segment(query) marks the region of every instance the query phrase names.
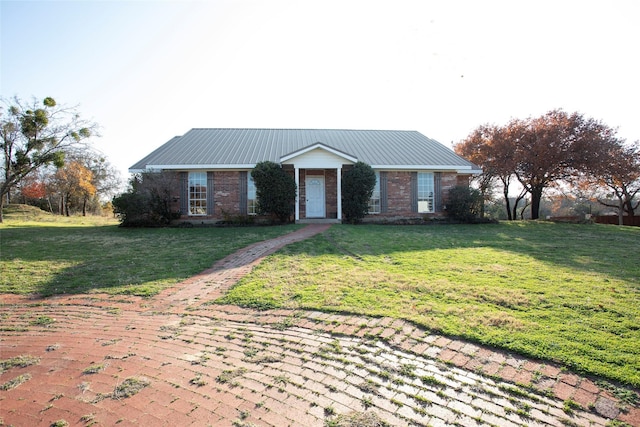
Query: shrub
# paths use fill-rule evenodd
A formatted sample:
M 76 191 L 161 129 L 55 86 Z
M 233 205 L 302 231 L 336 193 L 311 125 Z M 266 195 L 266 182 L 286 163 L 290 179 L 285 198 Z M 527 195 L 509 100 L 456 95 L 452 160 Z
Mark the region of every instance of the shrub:
M 359 161 L 351 168 L 345 172 L 342 178 L 342 203 L 343 213 L 347 222 L 355 224 L 360 222 L 368 212 L 368 204 L 373 192 L 376 182 L 376 176 L 371 166 L 363 162 Z
M 120 222 L 121 226 L 128 227 L 163 226 L 169 224 L 171 220 L 179 217 L 179 213 L 171 211 L 171 203 L 170 190 L 175 179 L 175 175 L 170 173 L 146 173 L 133 178 L 130 182 L 130 190 L 112 199 L 113 210 Z
M 289 222 L 291 217 L 297 190 L 294 178 L 290 176 L 282 169 L 280 165 L 270 161 L 264 161 L 257 164 L 251 173 L 256 188 L 257 206 L 258 212 L 262 214 L 274 215 L 282 222 Z
M 473 222 L 479 218 L 482 201 L 482 195 L 478 190 L 464 185 L 459 185 L 450 189 L 448 195 L 448 201 L 446 207 L 447 214 L 454 219 L 463 222 Z

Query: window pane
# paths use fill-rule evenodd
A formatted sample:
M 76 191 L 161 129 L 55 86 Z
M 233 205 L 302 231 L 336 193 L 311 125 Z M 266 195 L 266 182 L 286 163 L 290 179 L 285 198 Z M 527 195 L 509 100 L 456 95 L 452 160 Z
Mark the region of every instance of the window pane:
M 189 215 L 206 215 L 207 211 L 207 205 L 206 201 L 207 195 L 207 176 L 206 172 L 189 172 Z
M 256 195 L 256 189 L 255 184 L 252 177 L 250 173 L 248 173 L 247 186 L 247 213 L 250 215 L 256 215 L 256 204 L 257 200 Z
M 381 213 L 380 187 L 380 172 L 375 172 L 376 179 L 376 183 L 371 197 L 368 204 L 368 211 L 370 214 Z
M 428 213 L 433 212 L 434 200 L 434 177 L 433 173 L 418 173 L 418 213 Z

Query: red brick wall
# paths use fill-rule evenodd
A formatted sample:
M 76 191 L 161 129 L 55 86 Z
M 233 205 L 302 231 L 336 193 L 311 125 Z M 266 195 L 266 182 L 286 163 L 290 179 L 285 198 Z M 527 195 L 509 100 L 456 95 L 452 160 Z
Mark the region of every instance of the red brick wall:
M 180 212 L 180 208 L 181 190 L 180 192 L 181 184 L 181 174 L 178 172 L 172 173 L 173 177 L 170 192 L 171 203 L 170 204 L 170 208 L 172 212 Z M 164 172 L 168 174 L 171 172 Z
M 213 178 L 214 186 L 214 218 L 223 218 L 223 213 L 229 215 L 240 215 L 240 171 L 216 171 Z
M 214 171 L 214 197 L 215 203 L 213 216 L 204 216 L 192 217 L 184 214 L 181 219 L 208 220 L 216 220 L 223 219 L 225 215 L 240 215 L 240 171 Z M 387 213 L 369 215 L 369 219 L 378 219 L 401 217 L 407 217 L 412 218 L 424 215 L 411 211 L 411 171 L 388 171 L 387 176 Z M 326 170 L 307 170 L 301 169 L 298 192 L 300 200 L 300 218 L 304 219 L 306 215 L 305 206 L 305 180 L 308 175 L 325 176 L 325 198 L 327 218 L 337 218 L 337 171 L 332 169 Z M 446 204 L 448 190 L 457 185 L 468 185 L 469 181 L 468 176 L 461 176 L 454 173 L 441 173 L 442 205 Z M 181 194 L 180 185 L 180 176 L 178 172 L 176 180 L 177 185 L 172 191 L 172 207 L 175 211 L 179 211 Z M 287 173 L 294 175 L 293 168 L 287 168 Z M 437 212 L 431 215 L 438 216 L 443 212 Z
M 442 203 L 443 207 L 447 205 L 448 199 L 448 193 L 450 189 L 456 186 L 469 186 L 469 175 L 459 175 L 455 173 L 442 173 L 441 177 L 442 199 Z
M 214 215 L 210 216 L 191 216 L 186 213 L 182 214 L 181 219 L 197 221 L 201 220 L 206 221 L 223 219 L 225 214 L 233 216 L 240 214 L 240 171 L 214 171 Z M 176 211 L 180 210 L 181 185 L 180 177 L 180 173 L 177 173 L 176 186 L 172 191 L 172 208 Z M 188 205 L 188 194 L 186 194 L 187 202 Z M 212 191 L 209 187 L 206 191 Z
M 333 219 L 337 218 L 337 170 L 333 169 L 325 170 L 325 202 L 326 216 Z
M 385 217 L 406 216 L 416 216 L 416 213 L 411 211 L 411 172 L 401 171 L 389 171 L 387 174 L 387 204 L 388 208 L 386 213 L 381 215 Z
M 367 219 L 371 221 L 388 219 L 393 218 L 414 218 L 427 216 L 436 217 L 444 215 L 444 211 L 436 212 L 428 214 L 419 213 L 411 211 L 411 171 L 387 171 L 387 213 L 373 214 L 367 216 Z M 469 181 L 468 176 L 461 176 L 452 172 L 443 172 L 441 175 L 441 191 L 442 205 L 446 204 L 447 195 L 450 188 L 459 185 L 468 185 Z

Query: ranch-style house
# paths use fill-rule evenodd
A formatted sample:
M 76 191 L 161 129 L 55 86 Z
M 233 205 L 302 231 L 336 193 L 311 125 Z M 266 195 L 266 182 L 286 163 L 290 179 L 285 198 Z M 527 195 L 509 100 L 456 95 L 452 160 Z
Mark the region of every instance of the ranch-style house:
M 132 173 L 169 171 L 176 173 L 176 184 L 172 194 L 175 209 L 180 212 L 181 220 L 196 222 L 215 222 L 227 216 L 256 214 L 256 193 L 250 172 L 257 163 L 267 160 L 280 164 L 295 180 L 297 188 L 294 213 L 296 222 L 342 222 L 341 180 L 344 172 L 359 160 L 370 165 L 376 173 L 376 184 L 365 221 L 380 221 L 444 215 L 448 190 L 455 185 L 468 185 L 470 176 L 481 173 L 480 168 L 461 157 L 440 143 L 415 131 L 302 129 L 239 129 L 195 128 L 180 136 L 176 136 L 136 163 L 128 170 Z

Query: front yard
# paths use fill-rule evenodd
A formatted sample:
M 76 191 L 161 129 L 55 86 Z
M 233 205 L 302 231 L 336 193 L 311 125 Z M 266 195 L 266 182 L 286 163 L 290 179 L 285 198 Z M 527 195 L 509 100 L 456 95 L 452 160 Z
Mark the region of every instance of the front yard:
M 285 307 L 403 318 L 435 331 L 546 360 L 557 361 L 581 373 L 593 374 L 640 387 L 640 228 L 599 225 L 577 225 L 536 222 L 517 222 L 484 225 L 412 226 L 361 226 L 334 225 L 328 232 L 286 247 L 264 261 L 218 302 L 261 308 Z M 106 292 L 150 296 L 211 266 L 216 261 L 244 246 L 300 228 L 293 225 L 285 227 L 128 229 L 79 221 L 61 224 L 7 221 L 0 228 L 0 293 L 42 294 Z
M 517 222 L 494 225 L 422 226 L 334 226 L 325 234 L 287 247 L 264 262 L 229 292 L 222 302 L 254 307 L 281 307 L 357 313 L 402 318 L 447 335 L 458 336 L 545 360 L 557 361 L 579 372 L 602 375 L 637 387 L 640 383 L 640 229 L 614 226 Z

